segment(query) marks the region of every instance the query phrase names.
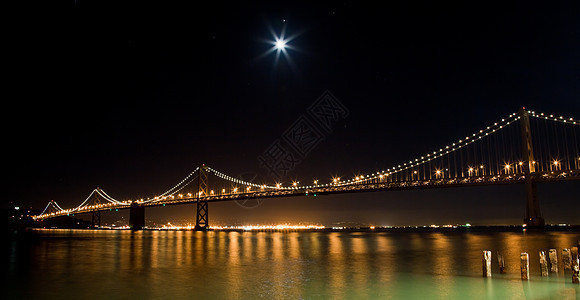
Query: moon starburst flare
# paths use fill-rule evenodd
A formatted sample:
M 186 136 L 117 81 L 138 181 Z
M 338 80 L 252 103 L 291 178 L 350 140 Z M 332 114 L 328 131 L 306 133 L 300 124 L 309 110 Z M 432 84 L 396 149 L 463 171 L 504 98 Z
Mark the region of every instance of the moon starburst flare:
M 258 57 L 258 59 L 263 58 L 275 52 L 275 57 L 273 67 L 275 68 L 282 57 L 286 60 L 292 69 L 296 68 L 295 67 L 289 53 L 289 50 L 293 51 L 297 51 L 298 49 L 290 43 L 299 35 L 295 34 L 286 38 L 286 25 L 284 25 L 281 30 L 280 34 L 277 34 L 275 30 L 270 26 L 268 26 L 272 39 L 262 40 L 266 43 L 272 46 Z

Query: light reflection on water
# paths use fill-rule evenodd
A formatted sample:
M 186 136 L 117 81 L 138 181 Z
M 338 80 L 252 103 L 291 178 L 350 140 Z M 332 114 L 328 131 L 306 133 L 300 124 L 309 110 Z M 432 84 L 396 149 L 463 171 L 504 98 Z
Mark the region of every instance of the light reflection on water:
M 514 232 L 455 232 L 451 233 L 433 232 L 392 233 L 380 232 L 203 232 L 181 231 L 138 231 L 37 230 L 29 237 L 13 240 L 9 246 L 8 280 L 3 282 L 2 299 L 22 298 L 143 299 L 207 298 L 228 299 L 248 298 L 283 299 L 556 299 L 580 299 L 580 286 L 571 284 L 570 272 L 564 273 L 560 258 L 560 272 L 547 278 L 540 278 L 538 251 L 556 247 L 560 256 L 562 248 L 574 246 L 580 238 L 580 233 L 560 232 L 526 233 Z M 481 250 L 491 250 L 493 254 L 493 276 L 490 280 L 481 277 Z M 530 282 L 522 282 L 519 278 L 519 254 L 525 251 L 530 253 Z M 504 255 L 508 274 L 499 274 L 496 255 L 498 251 Z

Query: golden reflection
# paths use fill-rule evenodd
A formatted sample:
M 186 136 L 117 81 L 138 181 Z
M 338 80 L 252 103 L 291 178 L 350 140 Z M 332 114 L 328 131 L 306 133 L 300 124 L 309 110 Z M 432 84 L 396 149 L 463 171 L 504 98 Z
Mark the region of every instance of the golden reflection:
M 290 297 L 291 291 L 287 291 L 287 295 L 284 288 L 285 282 L 289 277 L 294 275 L 293 265 L 288 264 L 288 256 L 285 255 L 285 240 L 287 237 L 287 233 L 276 232 L 267 234 L 272 235 L 272 258 L 276 263 L 271 264 L 271 268 L 269 271 L 271 275 L 268 279 L 268 283 L 273 287 L 270 295 L 272 299 L 281 299 L 286 297 Z
M 133 234 L 132 233 L 131 240 L 131 254 L 133 259 L 132 260 L 133 264 L 132 265 L 133 270 L 138 269 L 136 270 L 141 270 L 143 267 L 143 258 L 144 260 L 143 252 L 143 248 L 144 232 L 140 231 Z
M 381 234 L 377 234 L 374 239 L 376 244 L 377 259 L 375 268 L 376 268 L 378 275 L 378 281 L 382 285 L 386 284 L 393 278 L 393 274 L 397 271 L 397 265 L 395 262 L 396 256 L 395 258 L 396 252 L 388 235 Z
M 152 269 L 157 269 L 158 267 L 159 255 L 160 257 L 159 248 L 159 243 L 161 239 L 159 237 L 159 231 L 154 231 L 150 234 L 152 235 L 151 242 L 150 264 Z
M 74 260 L 76 260 L 74 256 L 68 256 L 73 260 L 69 261 L 74 264 L 75 263 L 81 263 L 85 264 L 88 268 L 95 270 L 98 265 L 97 266 L 98 261 L 93 259 L 86 259 L 81 262 L 77 262 Z M 84 250 L 83 256 L 88 257 L 96 257 L 100 255 L 103 255 L 102 250 L 95 247 L 96 248 L 84 249 Z M 90 230 L 83 233 L 88 234 L 91 236 L 88 238 L 95 238 L 95 230 Z M 71 250 L 73 249 L 68 249 Z
M 226 260 L 226 252 L 228 251 L 223 251 L 223 249 L 227 249 L 226 244 L 228 233 L 224 232 L 218 232 L 220 233 L 216 233 L 216 237 L 218 240 L 218 254 L 217 252 L 219 262 L 225 262 Z
M 387 234 L 377 233 L 374 240 L 376 241 L 377 252 L 382 253 L 391 253 L 394 249 L 393 245 L 390 239 L 390 236 L 386 235 Z
M 471 233 L 466 233 L 466 240 L 467 240 L 465 252 L 466 252 L 466 259 L 468 271 L 467 274 L 477 274 L 481 275 L 482 271 L 482 251 L 487 250 L 494 251 L 494 249 L 490 249 L 488 245 L 479 234 Z
M 282 236 L 283 234 L 279 232 L 276 232 L 272 233 L 272 250 L 271 248 L 272 253 L 272 257 L 274 260 L 278 260 L 282 258 L 283 256 L 283 245 Z
M 226 291 L 229 295 L 225 298 L 231 299 L 235 299 L 237 295 L 239 295 L 241 288 L 242 290 L 244 277 L 240 270 L 240 243 L 239 245 L 240 233 L 233 231 L 227 233 L 227 238 L 226 236 L 228 246 L 227 248 L 228 258 L 224 265 L 228 266 L 225 270 L 225 279 L 227 283 L 228 288 Z
M 429 255 L 434 255 L 433 273 L 439 275 L 444 275 L 451 274 L 452 270 L 452 265 L 451 257 L 453 254 L 449 248 L 449 244 L 448 237 L 441 233 L 435 233 L 432 237 L 431 254 Z
M 304 277 L 304 271 L 317 277 L 321 276 L 322 274 L 326 275 L 328 272 L 328 266 L 326 240 L 326 235 L 319 232 L 312 232 L 307 235 L 308 241 L 307 247 L 303 244 L 299 243 L 298 247 L 304 250 L 301 252 L 302 258 L 300 261 L 316 261 L 319 263 L 311 264 L 306 266 L 302 263 L 296 265 L 300 267 L 296 271 L 300 277 Z M 323 282 L 317 280 L 309 282 L 309 288 L 315 290 L 323 290 L 325 286 Z M 296 298 L 300 297 L 300 291 L 296 289 Z M 307 251 L 309 247 L 311 251 Z
M 239 264 L 240 259 L 239 248 L 239 237 L 240 233 L 233 231 L 228 233 L 227 240 L 228 238 L 229 245 L 228 249 L 229 259 L 228 263 L 231 264 L 235 265 Z
M 416 233 L 411 233 L 406 238 L 405 242 L 409 242 L 408 249 L 401 249 L 406 252 L 410 255 L 410 261 L 409 263 L 410 267 L 410 271 L 417 274 L 425 273 L 426 265 L 429 261 L 424 261 L 427 257 L 425 253 L 424 237 Z
M 117 249 L 116 253 L 117 253 L 116 257 L 117 265 L 118 266 L 117 271 L 126 270 L 128 269 L 129 264 L 129 260 L 127 256 L 129 253 L 126 248 L 126 240 L 130 233 L 129 231 L 121 231 L 121 235 L 117 241 L 116 245 Z
M 253 233 L 249 232 L 245 232 L 243 233 L 242 234 L 242 244 L 243 242 L 242 255 L 243 263 L 252 263 L 254 257 L 253 256 L 253 246 L 252 248 Z
M 511 232 L 500 233 L 501 248 L 492 253 L 492 272 L 494 268 L 494 265 L 498 264 L 497 257 L 497 251 L 500 251 L 504 258 L 505 267 L 507 274 L 514 273 L 520 273 L 520 253 L 525 252 L 522 247 L 522 235 L 517 233 Z M 494 258 L 494 253 L 495 255 L 495 261 Z
M 169 237 L 171 233 L 166 231 L 161 231 L 163 232 L 159 232 L 159 242 L 161 249 L 171 249 Z M 175 254 L 174 251 L 160 251 L 162 257 L 159 257 L 160 260 L 167 261 L 172 261 Z
M 362 298 L 369 298 L 370 295 L 366 294 L 369 290 L 369 280 L 372 275 L 369 271 L 368 250 L 366 242 L 369 239 L 362 233 L 352 233 L 349 237 L 351 244 L 352 253 L 350 257 L 349 273 L 352 273 L 352 284 L 356 294 Z
M 330 253 L 328 261 L 328 270 L 329 284 L 328 282 L 329 289 L 328 293 L 333 296 L 328 298 L 334 298 L 338 296 L 345 297 L 339 293 L 345 290 L 345 285 L 347 282 L 345 277 L 347 273 L 347 270 L 345 270 L 345 266 L 347 257 L 346 257 L 344 249 L 343 241 L 341 237 L 341 233 L 337 232 L 330 232 L 329 235 L 329 247 Z
M 289 257 L 295 259 L 299 259 L 301 256 L 300 249 L 300 245 L 299 238 L 301 234 L 297 232 L 296 232 L 285 233 L 288 237 L 288 244 L 289 244 L 287 249 L 288 251 Z
M 427 254 L 429 256 L 433 258 L 433 274 L 437 275 L 438 286 L 437 287 L 438 292 L 444 295 L 448 295 L 453 292 L 453 277 L 449 275 L 453 274 L 452 257 L 455 253 L 450 249 L 449 244 L 450 244 L 449 239 L 445 234 L 439 233 L 434 233 L 431 238 L 431 253 Z
M 294 299 L 303 298 L 302 293 L 303 292 L 301 284 L 295 284 L 304 282 L 304 275 L 306 271 L 304 268 L 306 261 L 311 259 L 306 257 L 307 251 L 303 252 L 301 248 L 305 245 L 304 241 L 309 237 L 305 237 L 301 232 L 291 232 L 284 235 L 289 236 L 288 244 L 289 246 L 289 256 L 286 257 L 286 271 L 287 269 L 286 277 L 278 283 L 280 290 L 278 294 L 285 297 L 289 297 Z M 313 272 L 315 274 L 314 265 L 308 264 L 309 268 L 308 272 Z M 274 297 L 278 299 L 283 297 Z M 302 236 L 305 240 L 301 240 Z
M 184 247 L 184 255 L 185 265 L 189 266 L 192 265 L 192 259 L 193 259 L 191 254 L 193 250 L 192 239 L 193 232 L 191 231 L 188 231 L 184 232 L 184 239 L 183 243 Z
M 204 249 L 205 253 L 204 254 L 206 264 L 206 268 L 208 266 L 214 266 L 216 262 L 216 258 L 219 251 L 216 247 L 217 242 L 216 239 L 216 233 L 212 231 L 207 231 L 209 232 L 205 232 L 204 241 L 205 246 Z
M 320 247 L 319 233 L 317 232 L 313 232 L 309 235 L 310 245 L 310 256 L 317 259 L 320 259 L 321 255 L 322 255 Z
M 515 232 L 394 233 L 304 232 L 239 232 L 111 231 L 63 231 L 42 231 L 43 238 L 31 243 L 14 240 L 16 253 L 10 253 L 14 266 L 31 266 L 16 271 L 8 269 L 9 276 L 40 288 L 29 290 L 26 298 L 38 299 L 59 293 L 64 298 L 72 298 L 89 289 L 95 291 L 94 296 L 102 298 L 179 299 L 190 297 L 208 299 L 302 299 L 369 299 L 398 299 L 421 298 L 450 299 L 573 299 L 578 296 L 578 290 L 569 283 L 569 272 L 565 277 L 552 274 L 547 278 L 540 278 L 538 252 L 555 248 L 561 257 L 561 249 L 575 246 L 580 236 L 577 232 Z M 530 253 L 530 281 L 522 282 L 519 278 L 519 258 L 521 251 Z M 481 279 L 482 250 L 492 251 L 492 279 Z M 498 274 L 497 251 L 505 257 L 507 274 Z M 139 284 L 139 289 L 108 289 L 107 286 L 130 286 Z M 79 281 L 85 278 L 99 278 L 95 280 Z M 17 294 L 13 287 L 8 293 Z
M 204 235 L 204 232 L 196 231 L 193 237 L 195 241 L 195 251 L 192 253 L 194 258 L 194 265 L 198 267 L 200 267 L 204 266 L 204 251 L 205 251 L 203 239 Z
M 266 246 L 266 232 L 258 232 L 256 235 L 256 247 L 255 254 L 257 259 L 265 259 L 267 256 L 267 252 L 268 250 Z
M 179 265 L 184 260 L 183 257 L 184 253 L 183 248 L 183 231 L 176 231 L 172 233 L 174 243 L 173 248 L 175 252 L 175 263 Z

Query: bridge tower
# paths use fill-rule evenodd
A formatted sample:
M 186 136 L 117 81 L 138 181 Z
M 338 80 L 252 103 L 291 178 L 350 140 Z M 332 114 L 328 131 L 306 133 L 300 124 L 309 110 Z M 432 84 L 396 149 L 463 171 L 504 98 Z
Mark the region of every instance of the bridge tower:
M 529 226 L 544 226 L 545 222 L 541 215 L 537 193 L 536 181 L 535 183 L 533 179 L 535 171 L 535 164 L 530 126 L 529 118 L 529 114 L 523 106 L 519 111 L 522 142 L 522 155 L 524 162 L 525 183 L 526 189 L 526 215 L 523 223 Z
M 209 196 L 208 172 L 207 168 L 204 164 L 199 168 L 198 184 L 197 205 L 197 209 L 195 230 L 204 231 L 208 229 L 208 207 L 207 196 Z
M 92 212 L 91 225 L 93 228 L 97 227 L 97 228 L 101 226 L 101 212 L 99 211 L 95 208 Z M 96 206 L 102 203 L 99 197 L 98 198 L 98 194 L 94 194 L 93 200 L 89 203 Z M 99 190 L 98 186 L 97 189 L 98 190 Z
M 48 214 L 54 213 L 58 213 L 59 211 L 59 210 L 56 205 L 56 202 L 53 200 L 51 200 L 47 206 L 47 208 L 45 210 L 45 214 L 50 215 Z
M 92 219 L 91 223 L 93 227 L 97 227 L 97 228 L 101 226 L 101 212 L 96 210 L 92 212 Z

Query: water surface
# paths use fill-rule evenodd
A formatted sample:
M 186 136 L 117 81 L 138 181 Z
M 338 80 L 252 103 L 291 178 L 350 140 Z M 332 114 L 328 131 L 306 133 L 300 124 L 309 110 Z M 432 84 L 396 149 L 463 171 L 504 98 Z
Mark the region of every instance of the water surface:
M 297 299 L 580 299 L 580 286 L 571 284 L 570 271 L 564 273 L 560 257 L 560 272 L 543 278 L 539 276 L 539 262 L 538 251 L 556 248 L 561 256 L 561 249 L 575 245 L 580 238 L 579 232 L 396 232 L 225 232 L 66 230 L 35 230 L 29 236 L 10 240 L 8 247 L 8 280 L 3 280 L 2 299 Z M 493 275 L 491 279 L 482 278 L 481 250 L 491 250 L 493 254 Z M 519 259 L 521 251 L 530 253 L 530 282 L 521 282 L 519 275 Z M 508 274 L 499 274 L 496 255 L 499 250 L 505 257 Z

